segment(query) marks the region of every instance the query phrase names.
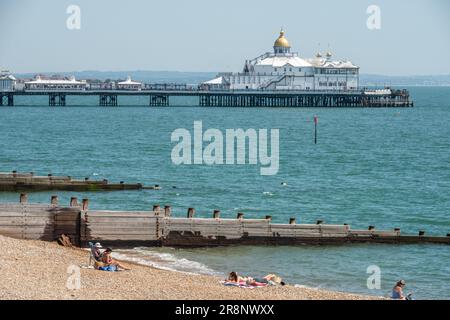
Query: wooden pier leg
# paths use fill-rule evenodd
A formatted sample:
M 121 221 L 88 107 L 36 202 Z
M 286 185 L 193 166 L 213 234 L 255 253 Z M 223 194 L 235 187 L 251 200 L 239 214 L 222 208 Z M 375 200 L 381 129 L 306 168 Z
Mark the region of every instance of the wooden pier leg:
M 82 209 L 83 211 L 87 211 L 88 209 L 89 203 L 89 199 L 82 199 Z
M 164 213 L 165 217 L 170 217 L 171 215 L 171 206 L 167 205 L 164 207 Z
M 70 206 L 73 207 L 78 206 L 78 201 L 76 197 L 71 197 L 70 202 Z
M 56 195 L 52 195 L 51 198 L 51 204 L 54 205 L 58 205 L 58 196 Z
M 289 219 L 289 224 L 291 225 L 295 225 L 296 223 L 296 219 L 297 218 L 293 217 Z
M 20 195 L 19 202 L 22 203 L 27 203 L 28 197 L 27 199 L 27 194 L 25 193 L 21 193 Z
M 187 218 L 193 218 L 195 214 L 195 209 L 193 208 L 188 208 L 187 214 Z
M 215 219 L 219 219 L 220 217 L 220 210 L 214 210 L 213 213 L 213 218 Z

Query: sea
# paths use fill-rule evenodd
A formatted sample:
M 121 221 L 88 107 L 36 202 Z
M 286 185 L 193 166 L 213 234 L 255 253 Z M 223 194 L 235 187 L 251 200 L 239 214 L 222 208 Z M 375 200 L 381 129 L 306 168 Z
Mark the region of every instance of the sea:
M 97 97 L 67 97 L 67 107 L 48 107 L 48 97 L 15 97 L 15 107 L 0 107 L 0 171 L 30 172 L 114 181 L 141 182 L 147 185 L 161 185 L 161 190 L 110 192 L 58 192 L 60 202 L 68 204 L 71 196 L 90 199 L 90 209 L 151 210 L 154 204 L 171 204 L 174 216 L 184 217 L 188 207 L 194 207 L 198 217 L 210 217 L 214 209 L 220 209 L 222 217 L 234 218 L 237 212 L 244 212 L 246 218 L 260 218 L 270 214 L 274 222 L 287 223 L 290 217 L 296 217 L 298 223 L 314 223 L 319 219 L 331 224 L 348 224 L 354 229 L 374 226 L 378 229 L 401 228 L 402 233 L 417 234 L 420 229 L 428 234 L 444 236 L 450 232 L 450 87 L 409 87 L 415 108 L 282 108 L 198 107 L 195 98 L 172 98 L 170 107 L 149 107 L 146 97 L 119 97 L 119 107 L 99 107 Z M 388 296 L 397 280 L 404 279 L 407 284 L 405 291 L 417 299 L 450 299 L 450 245 L 411 245 L 355 244 L 351 245 L 257 246 L 237 246 L 189 249 L 159 248 L 138 248 L 118 251 L 118 257 L 161 268 L 190 273 L 223 276 L 232 271 L 257 277 L 270 273 L 279 274 L 288 284 L 380 296 Z M 176 143 L 171 141 L 171 134 L 179 128 L 193 133 L 194 121 L 202 121 L 203 130 L 213 128 L 224 132 L 228 129 L 279 129 L 279 169 L 276 175 L 261 175 L 260 165 L 238 165 L 174 164 L 170 155 Z M 29 201 L 49 203 L 52 192 L 29 193 Z M 0 202 L 18 202 L 18 193 L 0 193 Z M 317 144 L 314 143 L 314 116 L 318 117 Z

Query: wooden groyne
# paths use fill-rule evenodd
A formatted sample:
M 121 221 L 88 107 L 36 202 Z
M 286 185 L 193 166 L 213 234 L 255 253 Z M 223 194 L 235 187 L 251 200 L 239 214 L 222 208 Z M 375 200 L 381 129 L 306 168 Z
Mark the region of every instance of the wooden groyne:
M 39 191 L 54 190 L 77 191 L 106 191 L 125 190 L 152 189 L 159 189 L 159 185 L 151 186 L 144 186 L 140 183 L 125 183 L 122 181 L 118 183 L 111 183 L 107 180 L 90 180 L 89 178 L 81 179 L 74 179 L 70 176 L 53 176 L 51 173 L 46 176 L 38 176 L 33 173 L 19 173 L 15 171 L 9 173 L 0 173 L 0 191 L 18 192 L 25 191 Z
M 214 210 L 211 218 L 195 218 L 195 209 L 189 207 L 186 218 L 171 217 L 172 207 L 155 205 L 151 211 L 115 211 L 89 210 L 89 200 L 83 199 L 80 204 L 77 198 L 72 198 L 68 207 L 59 206 L 57 196 L 52 196 L 50 204 L 39 204 L 27 203 L 27 194 L 21 194 L 19 203 L 0 203 L 0 234 L 21 239 L 36 239 L 52 241 L 64 234 L 71 238 L 72 243 L 84 247 L 90 241 L 100 241 L 105 245 L 117 247 L 156 246 L 188 247 L 217 246 L 236 244 L 259 245 L 341 244 L 368 243 L 412 244 L 417 243 L 450 244 L 450 234 L 443 236 L 427 236 L 424 230 L 415 235 L 404 235 L 398 227 L 392 230 L 377 230 L 373 225 L 364 230 L 354 230 L 348 225 L 329 225 L 319 221 L 313 224 L 297 224 L 294 217 L 287 224 L 272 223 L 271 217 L 267 216 L 262 219 L 246 219 L 243 213 L 238 213 L 235 219 L 221 218 L 219 210 Z

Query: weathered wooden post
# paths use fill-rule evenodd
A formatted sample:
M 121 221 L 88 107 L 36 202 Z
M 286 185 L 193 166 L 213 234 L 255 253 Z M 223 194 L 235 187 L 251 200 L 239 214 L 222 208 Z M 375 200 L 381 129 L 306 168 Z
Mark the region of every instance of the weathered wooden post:
M 193 217 L 195 213 L 195 209 L 193 208 L 188 208 L 187 214 L 187 218 L 193 218 Z
M 237 217 L 235 218 L 239 219 L 243 219 L 244 217 L 244 213 L 237 213 Z
M 267 220 L 271 221 L 272 220 L 272 216 L 270 215 L 266 215 L 265 218 L 265 220 Z
M 316 224 L 319 225 L 323 224 L 323 220 L 317 220 Z
M 171 215 L 171 206 L 167 205 L 165 205 L 164 210 L 164 214 L 166 217 L 170 217 Z
M 71 207 L 78 206 L 78 204 L 77 197 L 71 197 L 70 201 L 70 205 Z
M 82 209 L 83 211 L 87 211 L 88 209 L 89 203 L 89 199 L 82 199 Z
M 153 210 L 155 214 L 155 215 L 159 215 L 160 213 L 160 205 L 157 204 L 153 206 Z
M 54 205 L 58 205 L 58 196 L 56 195 L 52 195 L 51 198 L 51 204 Z
M 215 219 L 219 219 L 220 217 L 220 210 L 217 210 L 217 209 L 213 211 L 213 218 Z
M 372 225 L 368 227 L 369 232 L 370 231 L 374 231 L 375 230 L 375 226 L 372 226 Z
M 27 203 L 27 194 L 25 193 L 21 193 L 20 196 L 19 200 L 21 204 L 22 203 Z
M 289 224 L 291 225 L 295 225 L 296 223 L 296 218 L 295 217 L 291 217 L 289 220 Z
M 424 236 L 425 235 L 425 231 L 421 230 L 420 232 L 419 230 L 419 236 Z
M 314 143 L 317 144 L 317 131 L 318 117 L 316 116 L 314 116 Z

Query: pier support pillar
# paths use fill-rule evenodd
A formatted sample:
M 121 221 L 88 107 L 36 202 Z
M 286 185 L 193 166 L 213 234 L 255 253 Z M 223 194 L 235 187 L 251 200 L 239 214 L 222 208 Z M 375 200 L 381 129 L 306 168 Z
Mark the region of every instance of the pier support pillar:
M 57 93 L 49 93 L 49 106 L 65 106 L 66 104 L 66 96 L 65 94 Z
M 169 106 L 169 96 L 167 95 L 150 95 L 149 98 L 149 106 Z
M 0 106 L 14 106 L 14 95 L 11 93 L 0 93 Z
M 117 106 L 117 95 L 111 94 L 100 94 L 99 97 L 99 105 L 102 106 Z

